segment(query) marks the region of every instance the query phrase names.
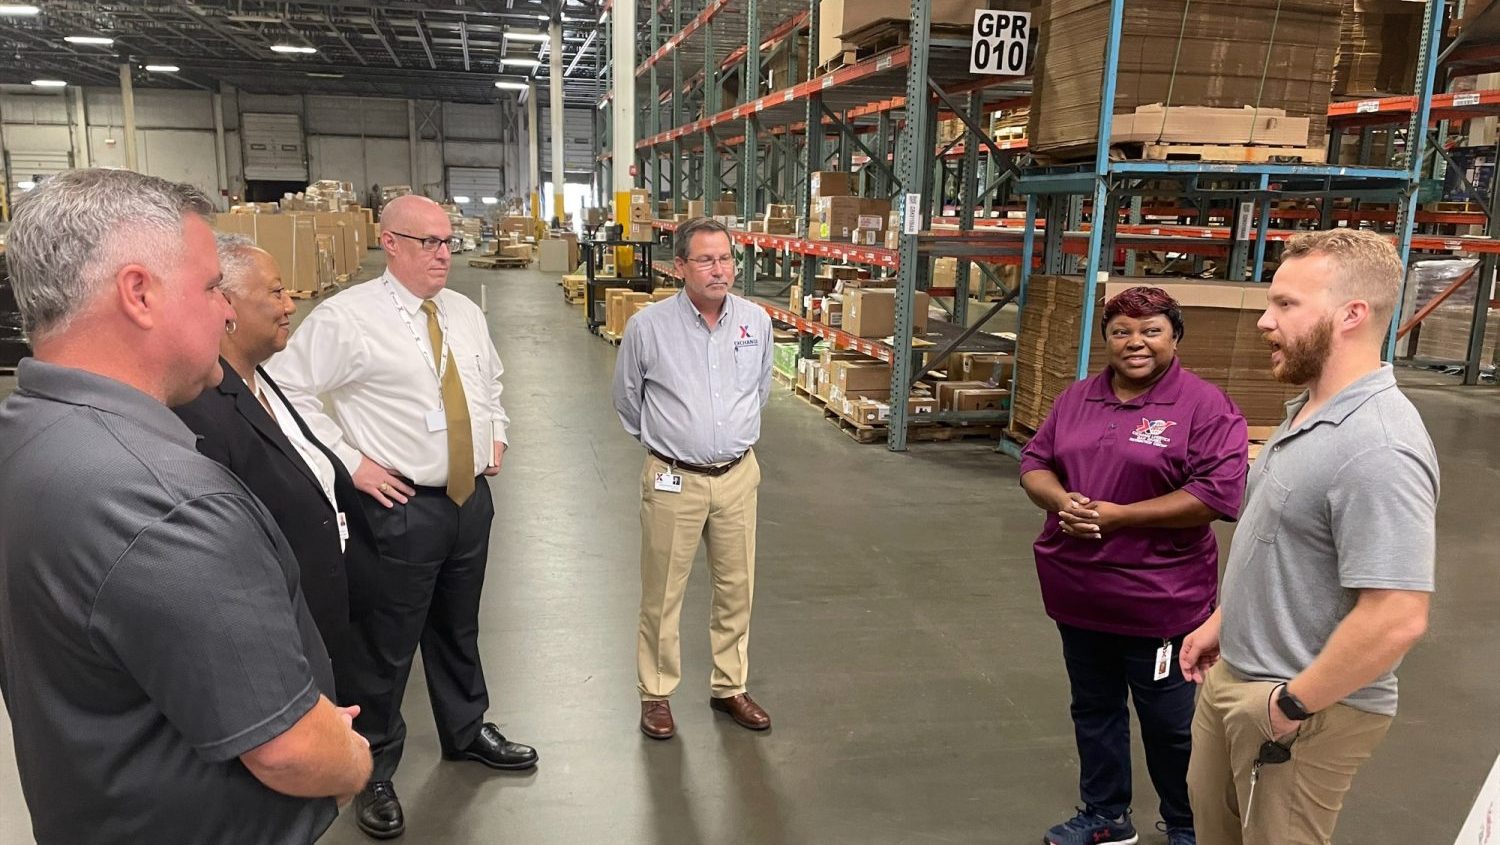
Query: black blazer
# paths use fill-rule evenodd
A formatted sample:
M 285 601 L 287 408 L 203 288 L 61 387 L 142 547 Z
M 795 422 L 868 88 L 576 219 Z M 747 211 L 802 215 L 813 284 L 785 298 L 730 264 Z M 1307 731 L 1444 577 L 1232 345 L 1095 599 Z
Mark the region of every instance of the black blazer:
M 196 400 L 173 410 L 199 436 L 198 451 L 232 470 L 265 505 L 287 539 L 298 560 L 305 599 L 337 669 L 348 651 L 351 610 L 350 582 L 378 561 L 374 534 L 364 514 L 356 487 L 342 462 L 316 438 L 296 410 L 291 411 L 302 433 L 326 455 L 335 471 L 335 495 L 339 510 L 346 515 L 350 534 L 344 553 L 340 553 L 337 518 L 314 474 L 271 415 L 226 360 L 220 359 L 225 376 L 217 388 L 205 390 Z M 256 377 L 291 408 L 284 394 L 263 369 L 257 368 Z

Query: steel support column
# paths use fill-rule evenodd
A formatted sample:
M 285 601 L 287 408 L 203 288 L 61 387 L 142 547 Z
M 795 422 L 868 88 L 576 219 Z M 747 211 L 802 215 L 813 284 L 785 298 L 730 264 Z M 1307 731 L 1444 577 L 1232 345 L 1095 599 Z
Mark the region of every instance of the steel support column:
M 757 157 L 759 149 L 759 121 L 752 108 L 744 122 L 744 138 L 739 177 L 741 192 L 739 199 L 742 225 L 754 216 L 757 207 L 758 181 Z M 760 90 L 761 57 L 760 52 L 760 5 L 758 0 L 746 0 L 746 55 L 741 76 L 742 100 L 748 104 L 754 101 Z M 758 271 L 756 249 L 753 245 L 745 244 L 741 264 L 741 284 L 747 296 L 755 296 Z
M 1410 247 L 1419 199 L 1418 194 L 1431 107 L 1431 98 L 1437 62 L 1437 52 L 1434 48 L 1443 20 L 1444 0 L 1428 0 L 1419 45 L 1416 83 L 1414 87 L 1417 105 L 1412 113 L 1408 128 L 1407 145 L 1409 181 L 1406 194 L 1398 207 L 1398 217 L 1396 226 L 1397 246 L 1403 268 L 1407 267 L 1410 259 Z M 1401 307 L 1392 316 L 1384 352 L 1384 360 L 1394 360 L 1397 330 L 1401 319 Z M 1402 290 L 1396 301 L 1405 303 L 1407 276 L 1403 271 Z
M 135 103 L 133 93 L 132 66 L 127 63 L 119 65 L 119 76 L 122 101 L 126 163 L 126 167 L 131 170 L 138 170 L 138 153 L 137 148 Z
M 928 92 L 929 47 L 931 28 L 931 0 L 911 0 L 910 62 L 907 69 L 906 102 L 907 131 L 903 132 L 897 156 L 898 178 L 904 187 L 901 206 L 903 222 L 925 203 L 921 192 L 927 165 L 933 147 L 929 133 L 935 113 L 928 115 L 931 108 Z M 893 451 L 903 451 L 907 448 L 908 398 L 917 364 L 912 346 L 915 321 L 915 294 L 919 283 L 921 264 L 918 233 L 903 225 L 899 240 L 899 268 L 896 292 L 888 446 Z
M 565 127 L 562 25 L 559 19 L 553 19 L 549 29 L 550 42 L 549 53 L 549 100 L 551 167 L 553 194 L 553 219 L 561 223 L 566 213 L 565 187 L 566 183 L 565 144 Z M 634 157 L 626 160 L 627 173 L 629 163 Z

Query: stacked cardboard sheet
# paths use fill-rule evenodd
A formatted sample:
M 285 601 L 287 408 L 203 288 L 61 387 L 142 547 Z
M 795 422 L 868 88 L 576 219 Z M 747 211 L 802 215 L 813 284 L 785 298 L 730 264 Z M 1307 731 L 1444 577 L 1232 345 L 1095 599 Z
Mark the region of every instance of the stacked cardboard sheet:
M 1286 116 L 1309 118 L 1309 146 L 1320 146 L 1325 136 L 1326 117 L 1338 47 L 1342 0 L 1133 0 L 1125 5 L 1114 113 L 1129 114 L 1139 105 L 1195 106 L 1238 109 L 1248 105 L 1285 110 Z M 1097 138 L 1103 67 L 1111 0 L 1040 0 L 1034 19 L 1040 35 L 1028 137 L 1031 151 L 1064 159 L 1091 151 Z
M 1355 0 L 1345 8 L 1340 31 L 1340 47 L 1335 71 L 1333 94 L 1342 97 L 1369 97 L 1411 94 L 1413 89 L 1424 5 L 1403 0 Z

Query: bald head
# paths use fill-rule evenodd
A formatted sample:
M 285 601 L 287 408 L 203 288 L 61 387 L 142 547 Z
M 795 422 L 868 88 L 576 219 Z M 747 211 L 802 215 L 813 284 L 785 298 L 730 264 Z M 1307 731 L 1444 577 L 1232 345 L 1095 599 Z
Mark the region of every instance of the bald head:
M 384 205 L 379 219 L 383 228 L 393 228 L 404 232 L 420 223 L 435 216 L 447 220 L 447 213 L 434 201 L 424 196 L 416 195 L 405 195 L 394 199 Z
M 447 241 L 451 240 L 453 228 L 447 211 L 431 199 L 416 195 L 407 195 L 390 200 L 381 211 L 381 245 L 387 256 L 389 273 L 420 299 L 430 299 L 446 285 L 452 257 Z

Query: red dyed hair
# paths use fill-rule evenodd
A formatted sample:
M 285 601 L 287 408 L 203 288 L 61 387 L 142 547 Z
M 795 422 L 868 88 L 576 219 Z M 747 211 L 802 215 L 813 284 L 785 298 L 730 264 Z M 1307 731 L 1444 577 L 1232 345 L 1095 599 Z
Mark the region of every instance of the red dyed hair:
M 1162 289 L 1148 286 L 1136 286 L 1121 292 L 1106 302 L 1101 323 L 1101 332 L 1107 336 L 1107 326 L 1115 317 L 1123 315 L 1136 319 L 1159 315 L 1166 315 L 1172 327 L 1174 340 L 1180 341 L 1184 334 L 1184 325 L 1181 310 L 1177 301 Z

